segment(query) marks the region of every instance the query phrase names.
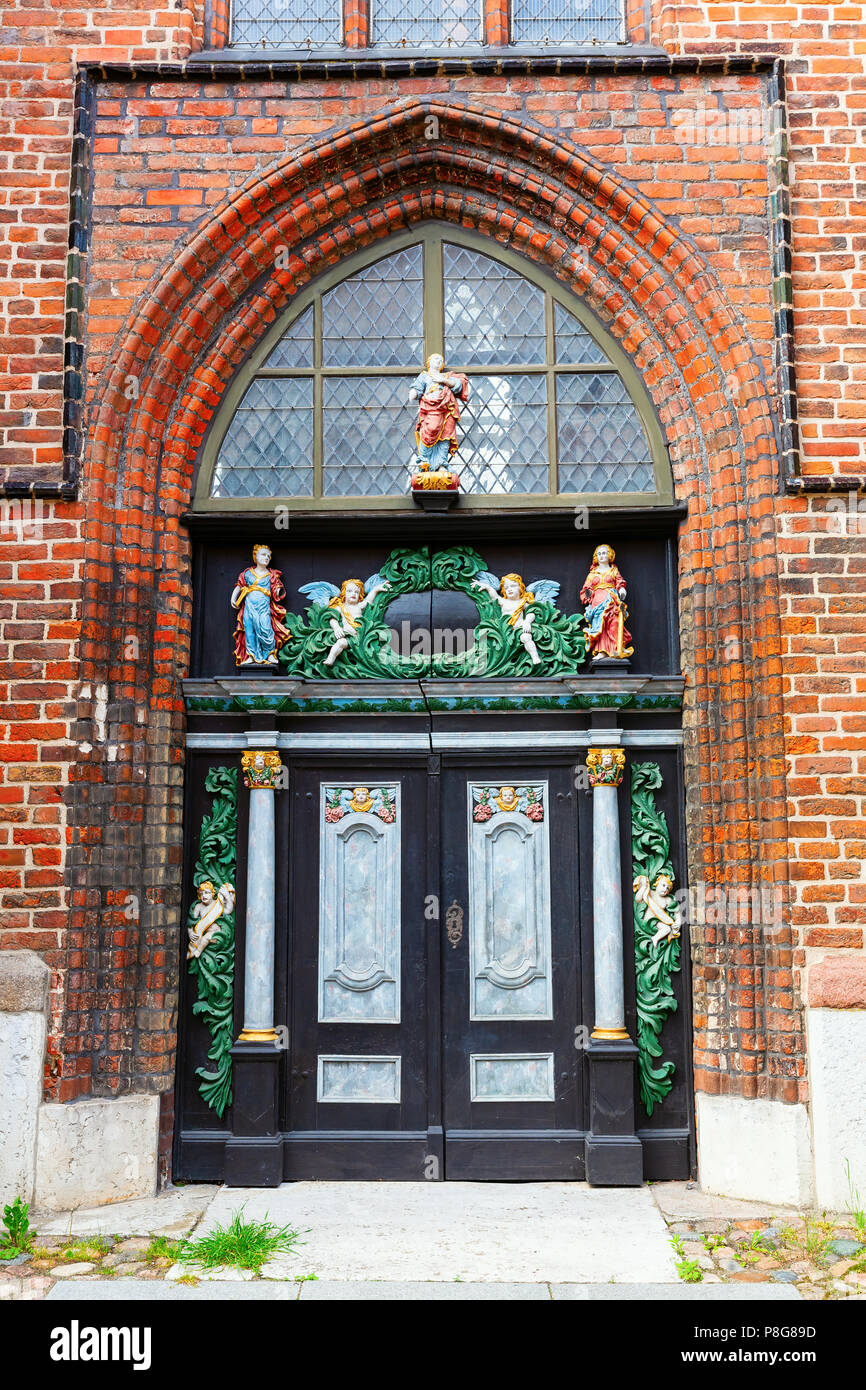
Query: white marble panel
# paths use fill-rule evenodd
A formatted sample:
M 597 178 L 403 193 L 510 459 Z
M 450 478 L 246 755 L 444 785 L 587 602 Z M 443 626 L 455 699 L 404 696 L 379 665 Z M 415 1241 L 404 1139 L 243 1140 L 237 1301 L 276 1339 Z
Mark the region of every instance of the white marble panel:
M 468 784 L 469 884 L 469 932 L 472 973 L 470 1019 L 552 1019 L 550 880 L 547 783 L 498 788 L 489 784 Z M 501 808 L 511 800 L 514 807 Z
M 330 784 L 321 787 L 321 862 L 319 919 L 319 1022 L 399 1023 L 400 1019 L 401 891 L 401 821 L 398 785 L 358 789 L 368 794 L 358 805 L 370 803 L 369 810 L 353 810 L 351 796 Z
M 554 1053 L 501 1054 L 471 1054 L 470 1059 L 470 1101 L 475 1102 L 529 1102 L 554 1100 Z
M 317 1098 L 320 1103 L 363 1103 L 368 1104 L 399 1103 L 401 1096 L 401 1058 L 397 1056 L 318 1056 Z

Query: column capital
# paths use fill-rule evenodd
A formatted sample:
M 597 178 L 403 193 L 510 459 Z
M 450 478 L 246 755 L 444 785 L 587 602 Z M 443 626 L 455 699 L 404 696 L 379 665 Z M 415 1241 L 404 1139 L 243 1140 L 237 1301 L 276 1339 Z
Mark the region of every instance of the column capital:
M 590 748 L 587 753 L 587 762 L 590 786 L 594 788 L 600 786 L 611 786 L 616 788 L 621 785 L 625 764 L 625 753 L 620 747 L 602 747 Z
M 278 750 L 259 750 L 251 749 L 242 753 L 241 759 L 245 788 L 252 789 L 276 790 L 283 767 Z

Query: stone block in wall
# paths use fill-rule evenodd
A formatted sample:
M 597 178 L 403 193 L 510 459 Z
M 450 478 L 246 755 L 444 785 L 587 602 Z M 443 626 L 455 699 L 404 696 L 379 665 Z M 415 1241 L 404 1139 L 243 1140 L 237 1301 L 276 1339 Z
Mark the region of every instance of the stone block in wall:
M 40 1107 L 39 1117 L 35 1201 L 38 1209 L 60 1211 L 84 1206 L 90 1207 L 133 1198 L 155 1196 L 157 1184 L 159 1096 L 142 1094 L 109 1099 L 87 1099 L 64 1104 L 46 1104 Z
M 697 1092 L 696 1099 L 699 1180 L 704 1190 L 726 1196 L 790 1206 L 808 1206 L 812 1196 L 812 1159 L 808 1111 L 804 1105 L 730 1095 L 713 1095 Z
M 3 1090 L 0 1105 L 0 1206 L 10 1202 L 18 1195 L 27 1203 L 33 1200 L 37 1144 L 38 1114 L 42 1097 L 48 996 L 51 970 L 34 951 L 0 951 L 0 1084 Z
M 851 1181 L 866 1199 L 866 1009 L 808 1008 L 806 1016 L 815 1171 L 816 1198 L 819 1206 L 835 1211 L 844 1211 L 849 1208 L 850 1196 L 846 1160 L 850 1167 Z

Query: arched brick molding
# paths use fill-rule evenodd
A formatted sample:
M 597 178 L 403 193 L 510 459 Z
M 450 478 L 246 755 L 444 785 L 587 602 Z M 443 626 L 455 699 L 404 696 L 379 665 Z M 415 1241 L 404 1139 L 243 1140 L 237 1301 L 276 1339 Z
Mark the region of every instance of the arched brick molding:
M 79 733 L 93 748 L 80 765 L 70 807 L 74 903 L 67 978 L 66 1058 L 58 1096 L 169 1085 L 172 1065 L 170 1022 L 176 987 L 181 842 L 182 714 L 178 693 L 189 640 L 189 548 L 179 518 L 188 504 L 199 446 L 227 382 L 267 327 L 311 277 L 360 247 L 431 218 L 477 229 L 544 266 L 589 302 L 640 369 L 669 442 L 678 496 L 691 504 L 681 537 L 680 599 L 684 665 L 689 677 L 685 715 L 691 881 L 752 887 L 786 881 L 786 840 L 778 601 L 773 512 L 777 455 L 769 385 L 743 325 L 702 256 L 627 185 L 577 150 L 524 123 L 468 106 L 412 98 L 277 165 L 212 214 L 151 288 L 118 342 L 95 394 L 85 470 L 88 514 L 83 676 L 89 690 Z M 745 925 L 694 928 L 697 1086 L 788 1100 L 802 1099 L 804 1050 L 794 993 L 791 937 Z M 276 248 L 288 247 L 285 268 L 277 269 Z M 94 807 L 108 801 L 114 813 L 94 815 Z

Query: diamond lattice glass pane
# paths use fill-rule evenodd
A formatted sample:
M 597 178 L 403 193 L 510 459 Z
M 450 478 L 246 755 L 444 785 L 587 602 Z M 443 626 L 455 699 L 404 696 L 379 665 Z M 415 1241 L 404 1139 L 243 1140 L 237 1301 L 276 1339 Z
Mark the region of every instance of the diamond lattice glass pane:
M 466 491 L 491 494 L 548 492 L 548 464 L 547 407 L 546 379 L 544 375 L 509 374 L 495 377 L 473 376 L 470 381 L 472 394 L 462 416 L 459 428 L 461 440 L 457 461 L 462 486 Z
M 512 0 L 512 42 L 516 44 L 524 43 L 543 44 L 615 43 L 624 41 L 624 17 L 622 0 Z
M 220 448 L 211 484 L 211 496 L 227 498 L 299 496 L 312 496 L 313 480 L 312 454 L 313 438 L 313 384 L 311 379 L 260 378 L 253 380 L 232 420 Z
M 545 363 L 544 293 L 519 274 L 491 258 L 464 247 L 444 245 L 444 275 L 445 351 L 448 365 L 497 365 Z
M 438 47 L 459 47 L 481 43 L 481 9 L 479 0 L 371 0 L 371 43 L 378 46 L 411 47 L 426 45 Z
M 560 373 L 557 377 L 557 410 L 559 465 L 559 491 L 564 492 L 642 492 L 654 490 L 653 469 L 649 444 L 637 411 L 621 378 L 616 373 Z
M 269 356 L 265 364 L 266 368 L 284 368 L 313 367 L 313 357 L 314 311 L 311 305 L 294 323 Z
M 423 355 L 423 272 L 422 247 L 418 245 L 392 255 L 339 283 L 322 297 L 323 366 L 420 366 Z
M 381 496 L 405 493 L 414 452 L 413 427 L 415 416 L 409 402 L 409 390 L 413 377 L 381 377 L 325 378 L 323 382 L 323 491 L 325 496 Z
M 593 364 L 607 363 L 608 359 L 600 347 L 580 321 L 557 303 L 554 310 L 555 319 L 556 359 L 558 363 Z
M 232 0 L 231 44 L 240 46 L 306 48 L 311 47 L 336 46 L 342 44 L 342 0 L 305 0 L 302 5 L 293 0 Z

